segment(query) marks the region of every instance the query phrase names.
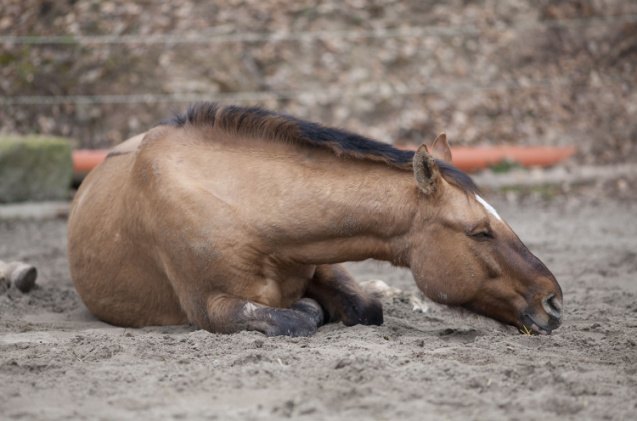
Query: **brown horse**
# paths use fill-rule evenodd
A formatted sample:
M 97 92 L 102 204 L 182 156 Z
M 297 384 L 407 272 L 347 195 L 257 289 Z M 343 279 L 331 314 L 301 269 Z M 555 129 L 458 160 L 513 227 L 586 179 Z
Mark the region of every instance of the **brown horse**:
M 552 273 L 525 247 L 506 222 L 479 195 L 471 179 L 450 164 L 451 156 L 444 134 L 438 137 L 430 149 L 423 145 L 414 154 L 353 134 L 255 108 L 227 107 L 206 103 L 193 106 L 189 111 L 119 145 L 81 184 L 70 215 L 68 248 L 72 278 L 85 304 L 98 318 L 121 327 L 191 323 L 212 332 L 255 330 L 271 335 L 312 335 L 323 322 L 341 321 L 346 325 L 383 323 L 381 303 L 364 292 L 339 263 L 374 258 L 410 268 L 419 288 L 434 301 L 464 308 L 535 333 L 548 333 L 560 325 L 562 292 Z

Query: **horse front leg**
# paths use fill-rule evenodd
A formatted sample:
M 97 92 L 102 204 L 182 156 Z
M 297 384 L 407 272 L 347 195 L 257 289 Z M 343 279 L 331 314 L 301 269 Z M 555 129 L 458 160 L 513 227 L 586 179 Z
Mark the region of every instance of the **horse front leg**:
M 347 326 L 352 326 L 357 324 L 370 325 L 381 325 L 383 321 L 383 312 L 381 302 L 363 290 L 342 265 L 323 265 L 317 266 L 314 277 L 310 282 L 305 295 L 319 302 L 327 314 L 326 321 L 333 322 L 341 321 Z
M 255 302 L 225 294 L 218 294 L 208 298 L 207 304 L 208 322 L 207 330 L 222 333 L 232 333 L 244 330 L 252 330 L 261 332 L 268 336 L 311 336 L 316 332 L 319 326 L 323 324 L 324 316 L 322 308 L 315 300 L 308 298 L 302 298 L 289 308 L 279 308 L 266 306 Z

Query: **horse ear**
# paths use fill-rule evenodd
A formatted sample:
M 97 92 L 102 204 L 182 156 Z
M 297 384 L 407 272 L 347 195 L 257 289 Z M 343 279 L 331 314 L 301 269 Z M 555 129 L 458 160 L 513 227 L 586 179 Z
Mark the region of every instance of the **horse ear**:
M 443 132 L 436 137 L 431 146 L 432 150 L 432 154 L 434 158 L 451 163 L 452 159 L 451 151 L 447 141 L 446 133 Z
M 419 187 L 425 194 L 430 195 L 436 192 L 440 183 L 440 172 L 433 156 L 429 152 L 428 147 L 423 143 L 417 150 L 414 155 L 412 164 L 416 181 Z

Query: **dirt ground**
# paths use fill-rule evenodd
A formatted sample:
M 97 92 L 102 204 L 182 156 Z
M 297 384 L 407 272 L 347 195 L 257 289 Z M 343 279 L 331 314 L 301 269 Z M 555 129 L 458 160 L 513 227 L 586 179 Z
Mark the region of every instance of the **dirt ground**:
M 0 418 L 19 419 L 266 419 L 290 417 L 308 419 L 635 419 L 637 404 L 637 202 L 560 196 L 550 201 L 508 201 L 501 197 L 491 198 L 496 207 L 529 246 L 554 272 L 564 290 L 565 324 L 550 336 L 528 336 L 484 318 L 432 304 L 426 313 L 414 311 L 408 298 L 417 291 L 408 272 L 375 262 L 352 263 L 351 268 L 360 280 L 380 279 L 404 291 L 396 297 L 384 299 L 385 325 L 378 327 L 326 325 L 310 338 L 265 337 L 255 332 L 220 336 L 186 326 L 127 329 L 113 327 L 93 319 L 82 305 L 70 282 L 65 253 L 65 219 L 0 222 L 0 260 L 20 259 L 36 264 L 40 272 L 39 288 L 25 295 L 14 288 L 0 295 Z

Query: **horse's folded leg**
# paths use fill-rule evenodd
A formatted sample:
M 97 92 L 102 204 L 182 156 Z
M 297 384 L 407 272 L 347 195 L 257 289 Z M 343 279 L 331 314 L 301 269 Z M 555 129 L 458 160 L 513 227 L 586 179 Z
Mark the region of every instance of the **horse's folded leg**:
M 320 306 L 312 300 L 303 300 L 296 303 L 294 308 L 278 308 L 266 306 L 243 299 L 226 295 L 217 295 L 208 299 L 208 306 L 209 330 L 222 333 L 231 333 L 246 330 L 253 330 L 261 332 L 268 336 L 310 336 L 314 334 L 323 318 Z
M 326 314 L 326 320 L 333 322 L 342 321 L 347 327 L 358 324 L 371 325 L 381 325 L 383 321 L 383 314 L 382 305 L 380 301 L 362 289 L 358 284 L 341 265 L 320 265 L 317 269 L 313 279 L 308 286 L 306 295 L 318 301 L 325 310 Z

